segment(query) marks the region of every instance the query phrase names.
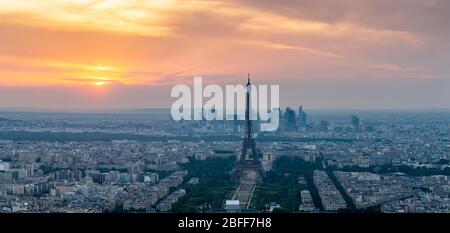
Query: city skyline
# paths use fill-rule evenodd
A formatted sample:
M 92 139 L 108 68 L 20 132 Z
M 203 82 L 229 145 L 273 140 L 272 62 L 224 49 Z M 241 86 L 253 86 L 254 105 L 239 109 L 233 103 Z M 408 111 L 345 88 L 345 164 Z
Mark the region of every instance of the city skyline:
M 206 82 L 222 85 L 242 83 L 247 73 L 251 72 L 255 84 L 280 84 L 280 103 L 282 107 L 295 106 L 299 103 L 314 109 L 409 109 L 450 108 L 449 46 L 450 32 L 446 26 L 450 13 L 449 1 L 430 0 L 396 1 L 285 1 L 281 4 L 268 1 L 103 1 L 91 0 L 67 1 L 0 1 L 0 108 L 97 109 L 122 108 L 169 108 L 173 101 L 170 97 L 170 90 L 174 85 L 182 83 L 190 84 L 193 76 L 202 75 Z
M 304 107 L 283 112 L 278 130 L 270 133 L 259 132 L 255 124 L 259 136 L 252 137 L 245 121 L 173 121 L 168 114 L 79 114 L 0 112 L 0 213 L 101 213 L 120 212 L 159 213 L 163 212 L 190 213 L 254 213 L 289 212 L 340 213 L 344 212 L 367 213 L 449 213 L 448 201 L 450 169 L 449 158 L 449 112 L 374 112 L 360 113 L 348 112 L 312 114 Z M 244 149 L 254 144 L 256 139 L 260 165 L 249 156 L 242 157 Z

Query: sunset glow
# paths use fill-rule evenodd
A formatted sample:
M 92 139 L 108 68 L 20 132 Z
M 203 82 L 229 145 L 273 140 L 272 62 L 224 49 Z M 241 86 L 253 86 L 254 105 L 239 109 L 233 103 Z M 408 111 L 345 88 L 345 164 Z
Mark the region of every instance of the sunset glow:
M 450 10 L 449 2 L 436 0 L 423 1 L 419 0 L 383 2 L 373 0 L 363 1 L 295 1 L 277 4 L 270 1 L 220 1 L 163 0 L 145 1 L 94 0 L 62 0 L 58 1 L 42 0 L 31 1 L 21 0 L 0 0 L 0 87 L 45 87 L 81 89 L 85 86 L 128 88 L 159 87 L 189 81 L 195 74 L 209 77 L 206 81 L 220 83 L 236 83 L 248 72 L 254 73 L 260 81 L 280 81 L 295 82 L 305 80 L 345 80 L 349 79 L 370 80 L 447 79 L 449 67 L 444 61 L 448 60 L 448 41 L 450 34 L 443 23 Z
M 94 85 L 99 87 L 104 86 L 110 84 L 110 82 L 102 81 L 101 81 L 94 82 Z

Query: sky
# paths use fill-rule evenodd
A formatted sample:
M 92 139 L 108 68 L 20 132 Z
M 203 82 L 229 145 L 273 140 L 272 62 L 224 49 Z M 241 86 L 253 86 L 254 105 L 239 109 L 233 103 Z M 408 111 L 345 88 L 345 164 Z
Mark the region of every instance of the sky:
M 191 1 L 161 0 L 150 1 L 88 0 L 0 0 L 0 108 L 15 108 L 95 109 L 100 108 L 169 108 L 175 99 L 170 98 L 170 89 L 177 84 L 191 84 L 194 76 L 203 75 L 205 84 L 244 84 L 247 73 L 251 73 L 254 84 L 280 84 L 280 105 L 296 107 L 302 104 L 307 108 L 355 108 L 366 109 L 389 108 L 397 109 L 412 108 L 450 108 L 450 1 L 445 0 L 245 0 Z

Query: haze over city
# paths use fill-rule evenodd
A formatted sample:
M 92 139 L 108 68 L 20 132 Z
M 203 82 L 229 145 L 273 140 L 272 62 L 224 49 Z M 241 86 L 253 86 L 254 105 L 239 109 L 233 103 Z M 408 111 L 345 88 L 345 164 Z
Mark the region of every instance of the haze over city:
M 350 0 L 324 1 L 285 1 L 281 4 L 271 1 L 103 1 L 90 0 L 75 1 L 6 1 L 0 0 L 0 108 L 94 109 L 111 108 L 169 108 L 173 101 L 170 97 L 170 88 L 179 83 L 191 83 L 193 75 L 202 75 L 206 83 L 229 84 L 243 84 L 249 71 L 255 84 L 280 84 L 281 106 L 295 106 L 301 103 L 311 109 L 329 108 L 398 109 L 449 108 L 450 70 L 450 31 L 447 24 L 450 14 L 450 2 L 443 0 L 354 1 Z

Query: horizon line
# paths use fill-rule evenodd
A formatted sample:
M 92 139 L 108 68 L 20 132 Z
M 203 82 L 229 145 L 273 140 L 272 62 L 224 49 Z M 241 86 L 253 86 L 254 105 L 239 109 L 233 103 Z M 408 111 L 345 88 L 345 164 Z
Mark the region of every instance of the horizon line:
M 166 111 L 170 112 L 170 108 L 150 107 L 142 107 L 134 108 L 130 107 L 108 108 L 63 108 L 31 107 L 0 107 L 0 112 L 16 112 L 18 113 L 22 112 L 45 113 L 117 113 L 147 111 Z M 341 108 L 329 108 L 326 107 L 322 108 L 304 108 L 304 110 L 311 111 L 450 111 L 450 107 L 430 107 L 398 108 L 387 107 L 385 108 L 347 108 L 349 107 Z M 293 107 L 289 106 L 281 108 L 282 111 L 289 107 L 295 111 L 300 105 L 297 107 Z

